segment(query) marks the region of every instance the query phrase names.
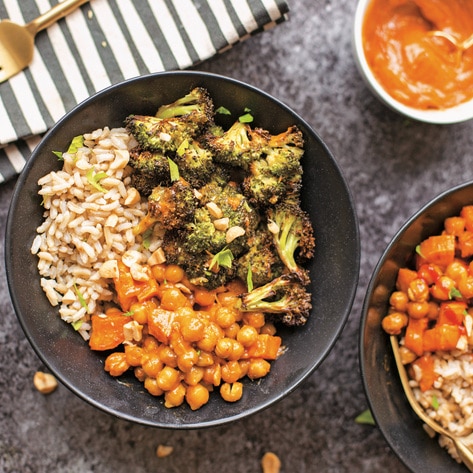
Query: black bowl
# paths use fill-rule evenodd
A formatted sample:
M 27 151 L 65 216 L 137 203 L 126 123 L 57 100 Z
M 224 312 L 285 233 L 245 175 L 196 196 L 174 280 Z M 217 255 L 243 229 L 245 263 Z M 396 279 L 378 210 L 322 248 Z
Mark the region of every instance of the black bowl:
M 376 267 L 368 287 L 363 307 L 360 331 L 360 364 L 364 386 L 370 407 L 377 425 L 392 449 L 406 466 L 416 473 L 457 473 L 469 471 L 451 458 L 447 451 L 440 447 L 436 438 L 432 440 L 423 429 L 423 424 L 412 410 L 404 394 L 392 353 L 388 335 L 381 329 L 381 320 L 388 311 L 390 294 L 395 290 L 395 283 L 398 269 L 406 265 L 415 253 L 415 247 L 426 238 L 441 231 L 445 218 L 459 214 L 462 206 L 473 203 L 473 183 L 469 182 L 458 186 L 439 195 L 421 209 L 405 223 L 389 244 Z
M 333 156 L 315 132 L 295 113 L 282 103 L 249 85 L 231 79 L 205 73 L 181 71 L 153 74 L 129 80 L 101 91 L 77 106 L 54 126 L 35 150 L 18 180 L 8 218 L 6 236 L 6 269 L 11 298 L 20 323 L 29 341 L 43 362 L 60 381 L 76 394 L 93 405 L 120 418 L 151 426 L 167 428 L 197 428 L 217 425 L 239 419 L 266 408 L 291 392 L 319 366 L 336 341 L 348 317 L 357 285 L 359 270 L 359 236 L 356 216 L 350 192 Z M 78 334 L 59 317 L 57 311 L 50 306 L 40 286 L 36 258 L 29 251 L 36 229 L 43 219 L 37 182 L 40 177 L 61 165 L 51 151 L 66 149 L 72 137 L 105 126 L 123 126 L 124 118 L 133 113 L 153 114 L 158 105 L 171 102 L 197 86 L 207 87 L 216 107 L 223 106 L 235 113 L 223 126 L 228 126 L 249 106 L 254 114 L 254 124 L 275 133 L 281 132 L 294 123 L 299 126 L 305 138 L 303 207 L 310 213 L 315 229 L 317 249 L 311 268 L 313 303 L 312 316 L 304 328 L 279 330 L 288 351 L 274 363 L 270 375 L 258 382 L 246 382 L 244 397 L 237 403 L 226 403 L 215 393 L 209 403 L 195 412 L 184 406 L 167 410 L 160 399 L 150 396 L 132 374 L 116 380 L 103 370 L 104 357 L 90 350 Z

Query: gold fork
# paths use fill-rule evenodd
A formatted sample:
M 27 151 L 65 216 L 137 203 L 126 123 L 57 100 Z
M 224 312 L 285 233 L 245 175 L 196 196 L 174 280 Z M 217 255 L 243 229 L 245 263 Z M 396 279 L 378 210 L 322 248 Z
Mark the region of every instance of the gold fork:
M 8 20 L 2 20 L 0 23 L 0 83 L 5 81 L 21 71 L 29 65 L 33 58 L 34 46 L 34 39 L 37 33 L 48 27 L 80 6 L 91 0 L 66 0 L 51 8 L 51 9 L 25 25 L 20 25 Z

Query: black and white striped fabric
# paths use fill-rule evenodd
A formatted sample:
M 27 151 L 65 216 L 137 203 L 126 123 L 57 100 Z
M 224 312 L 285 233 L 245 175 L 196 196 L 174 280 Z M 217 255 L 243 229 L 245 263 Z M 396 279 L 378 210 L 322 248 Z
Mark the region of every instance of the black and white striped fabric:
M 0 182 L 6 181 L 19 173 L 44 132 L 75 105 L 99 90 L 128 78 L 152 72 L 187 68 L 224 51 L 253 34 L 263 31 L 286 19 L 288 7 L 284 0 L 92 0 L 36 36 L 33 63 L 27 69 L 0 85 Z M 0 19 L 6 18 L 21 24 L 27 23 L 57 4 L 57 0 L 0 0 Z

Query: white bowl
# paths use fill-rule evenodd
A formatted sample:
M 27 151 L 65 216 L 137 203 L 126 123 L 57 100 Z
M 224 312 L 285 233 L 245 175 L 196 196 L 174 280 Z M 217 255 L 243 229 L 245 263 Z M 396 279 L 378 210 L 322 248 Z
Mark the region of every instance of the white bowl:
M 383 103 L 392 109 L 412 119 L 428 123 L 437 124 L 450 124 L 462 122 L 473 119 L 473 99 L 457 106 L 441 110 L 423 110 L 410 107 L 396 100 L 389 94 L 386 91 L 377 80 L 367 62 L 363 46 L 362 31 L 364 18 L 367 7 L 372 0 L 359 0 L 355 14 L 353 33 L 353 44 L 355 60 L 360 73 L 370 89 Z

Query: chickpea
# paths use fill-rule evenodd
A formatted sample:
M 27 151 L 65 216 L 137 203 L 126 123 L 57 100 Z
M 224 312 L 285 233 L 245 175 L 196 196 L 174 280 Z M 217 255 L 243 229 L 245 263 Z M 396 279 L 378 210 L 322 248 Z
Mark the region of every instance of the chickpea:
M 401 357 L 402 364 L 406 365 L 414 361 L 417 357 L 417 355 L 410 350 L 404 346 L 400 346 L 399 348 L 399 352 Z
M 181 382 L 172 389 L 164 393 L 165 405 L 168 408 L 181 406 L 180 405 L 184 402 L 186 391 L 185 387 Z
M 245 324 L 252 326 L 257 329 L 259 329 L 265 325 L 265 317 L 263 313 L 257 312 L 247 312 L 243 314 L 243 320 Z
M 261 358 L 255 358 L 251 360 L 250 359 L 250 363 L 248 367 L 248 371 L 247 376 L 252 380 L 266 376 L 270 371 L 271 366 L 269 362 Z
M 159 343 L 153 336 L 149 335 L 143 338 L 142 346 L 145 352 L 148 353 L 155 352 L 157 353 L 159 349 Z
M 177 368 L 177 356 L 173 350 L 172 349 L 172 348 L 167 345 L 160 345 L 157 352 L 160 359 L 163 363 L 164 364 L 173 368 Z
M 189 299 L 182 292 L 179 288 L 171 286 L 163 288 L 161 296 L 160 305 L 163 309 L 172 311 L 176 311 L 178 308 L 188 306 L 190 303 Z
M 121 352 L 116 352 L 111 354 L 106 358 L 104 367 L 105 371 L 109 372 L 111 376 L 120 376 L 128 370 L 130 366 L 127 362 L 125 353 Z
M 184 375 L 184 382 L 188 385 L 195 385 L 199 383 L 203 378 L 204 374 L 204 367 L 194 366 Z
M 432 301 L 429 301 L 428 305 L 429 307 L 428 311 L 427 316 L 429 320 L 435 320 L 438 318 L 439 310 L 439 306 L 436 302 Z
M 241 378 L 242 378 L 247 375 L 249 366 L 250 364 L 250 360 L 248 359 L 240 359 L 239 362 L 241 373 Z
M 232 307 L 226 306 L 222 306 L 216 311 L 215 316 L 215 320 L 218 325 L 224 329 L 228 328 L 236 322 L 236 311 Z
M 230 402 L 235 402 L 241 399 L 243 392 L 243 384 L 240 382 L 235 382 L 231 384 L 229 383 L 225 383 L 221 385 L 220 392 L 221 396 L 225 401 Z
M 152 395 L 155 396 L 159 396 L 163 394 L 164 392 L 158 385 L 158 383 L 156 379 L 151 377 L 146 377 L 144 380 L 144 386 L 147 391 Z
M 390 304 L 396 311 L 401 312 L 406 312 L 407 309 L 408 297 L 406 293 L 401 291 L 394 291 L 391 295 L 389 301 Z
M 43 394 L 48 394 L 52 392 L 57 388 L 58 384 L 57 380 L 52 374 L 39 371 L 35 373 L 33 379 L 33 383 L 36 389 Z
M 198 362 L 199 356 L 196 350 L 191 347 L 189 350 L 181 355 L 178 355 L 177 359 L 177 363 L 178 367 L 181 371 L 185 373 L 191 370 L 192 367 Z
M 208 402 L 209 398 L 209 391 L 201 384 L 197 384 L 193 386 L 188 386 L 186 393 L 185 398 L 191 409 L 194 410 L 198 409 Z
M 145 356 L 142 366 L 145 373 L 148 377 L 156 378 L 159 374 L 163 368 L 163 363 L 156 352 Z
M 455 287 L 455 281 L 449 277 L 445 276 L 441 276 L 437 281 L 430 289 L 431 295 L 435 298 L 441 300 L 449 300 L 451 296 L 451 292 Z
M 203 288 L 197 288 L 194 292 L 194 299 L 195 303 L 202 307 L 209 306 L 213 304 L 215 302 L 216 298 L 216 291 L 210 291 Z
M 169 391 L 175 388 L 180 380 L 180 375 L 179 371 L 175 369 L 168 366 L 165 366 L 158 375 L 156 379 L 159 387 L 164 391 Z
M 215 386 L 219 386 L 221 382 L 221 366 L 219 363 L 215 363 L 214 365 L 204 368 L 204 372 L 203 381 L 208 384 L 211 385 Z
M 216 355 L 222 358 L 232 360 L 238 360 L 242 356 L 244 352 L 244 348 L 242 344 L 236 340 L 228 338 L 229 337 L 224 337 L 218 341 L 215 350 Z
M 185 273 L 183 269 L 179 266 L 174 264 L 169 264 L 165 266 L 164 274 L 164 278 L 166 282 L 171 283 L 176 283 L 181 282 L 185 275 Z
M 234 323 L 224 331 L 225 337 L 235 339 L 240 329 L 240 325 L 236 322 Z
M 135 303 L 130 306 L 130 311 L 132 314 L 133 319 L 137 322 L 142 325 L 146 324 L 148 320 L 148 313 L 151 312 L 158 307 L 156 303 L 153 299 L 139 303 Z
M 464 279 L 468 276 L 468 268 L 465 263 L 461 262 L 462 261 L 455 260 L 446 267 L 445 271 L 445 275 L 449 277 L 458 283 L 460 281 Z
M 139 366 L 141 366 L 143 357 L 144 357 L 144 352 L 143 348 L 136 345 L 125 345 L 125 350 L 126 360 L 129 365 L 134 367 Z
M 258 333 L 256 329 L 252 326 L 248 325 L 243 325 L 240 329 L 236 337 L 237 341 L 239 341 L 244 347 L 248 347 L 255 343 L 257 339 L 258 335 Z
M 421 302 L 426 301 L 429 297 L 429 288 L 425 280 L 420 278 L 417 278 L 410 282 L 408 287 L 407 294 L 410 300 L 416 302 Z
M 214 350 L 218 340 L 224 337 L 224 333 L 222 329 L 218 325 L 213 322 L 209 322 L 205 329 L 202 339 L 197 342 L 197 347 L 201 350 L 208 352 L 212 352 Z
M 409 302 L 407 305 L 407 312 L 409 316 L 415 319 L 419 319 L 424 317 L 427 316 L 429 309 L 429 303 L 426 301 L 419 302 L 421 301 L 417 302 Z
M 233 383 L 237 381 L 241 378 L 242 371 L 240 365 L 238 361 L 229 361 L 222 366 L 221 371 L 221 376 L 223 381 L 227 383 Z
M 205 323 L 194 314 L 191 316 L 187 316 L 183 318 L 180 322 L 180 327 L 182 335 L 185 340 L 189 342 L 196 342 L 202 339 L 204 335 L 205 331 Z
M 134 374 L 137 379 L 141 382 L 145 382 L 144 381 L 146 378 L 146 376 L 142 367 L 141 366 L 134 368 Z
M 458 289 L 464 298 L 468 299 L 473 298 L 473 276 L 468 276 L 458 282 Z
M 262 328 L 261 326 L 260 333 L 263 334 L 267 334 L 273 336 L 277 333 L 277 330 L 275 326 L 272 322 L 266 322 Z
M 196 364 L 197 366 L 204 367 L 210 366 L 214 363 L 214 359 L 211 353 L 200 351 L 198 360 Z
M 165 279 L 166 264 L 162 263 L 164 264 L 157 264 L 152 266 L 151 269 L 153 277 L 160 283 L 164 283 Z
M 388 334 L 393 335 L 399 335 L 404 327 L 408 325 L 408 317 L 405 313 L 399 312 L 394 312 L 390 314 L 383 318 L 382 323 L 382 327 Z

